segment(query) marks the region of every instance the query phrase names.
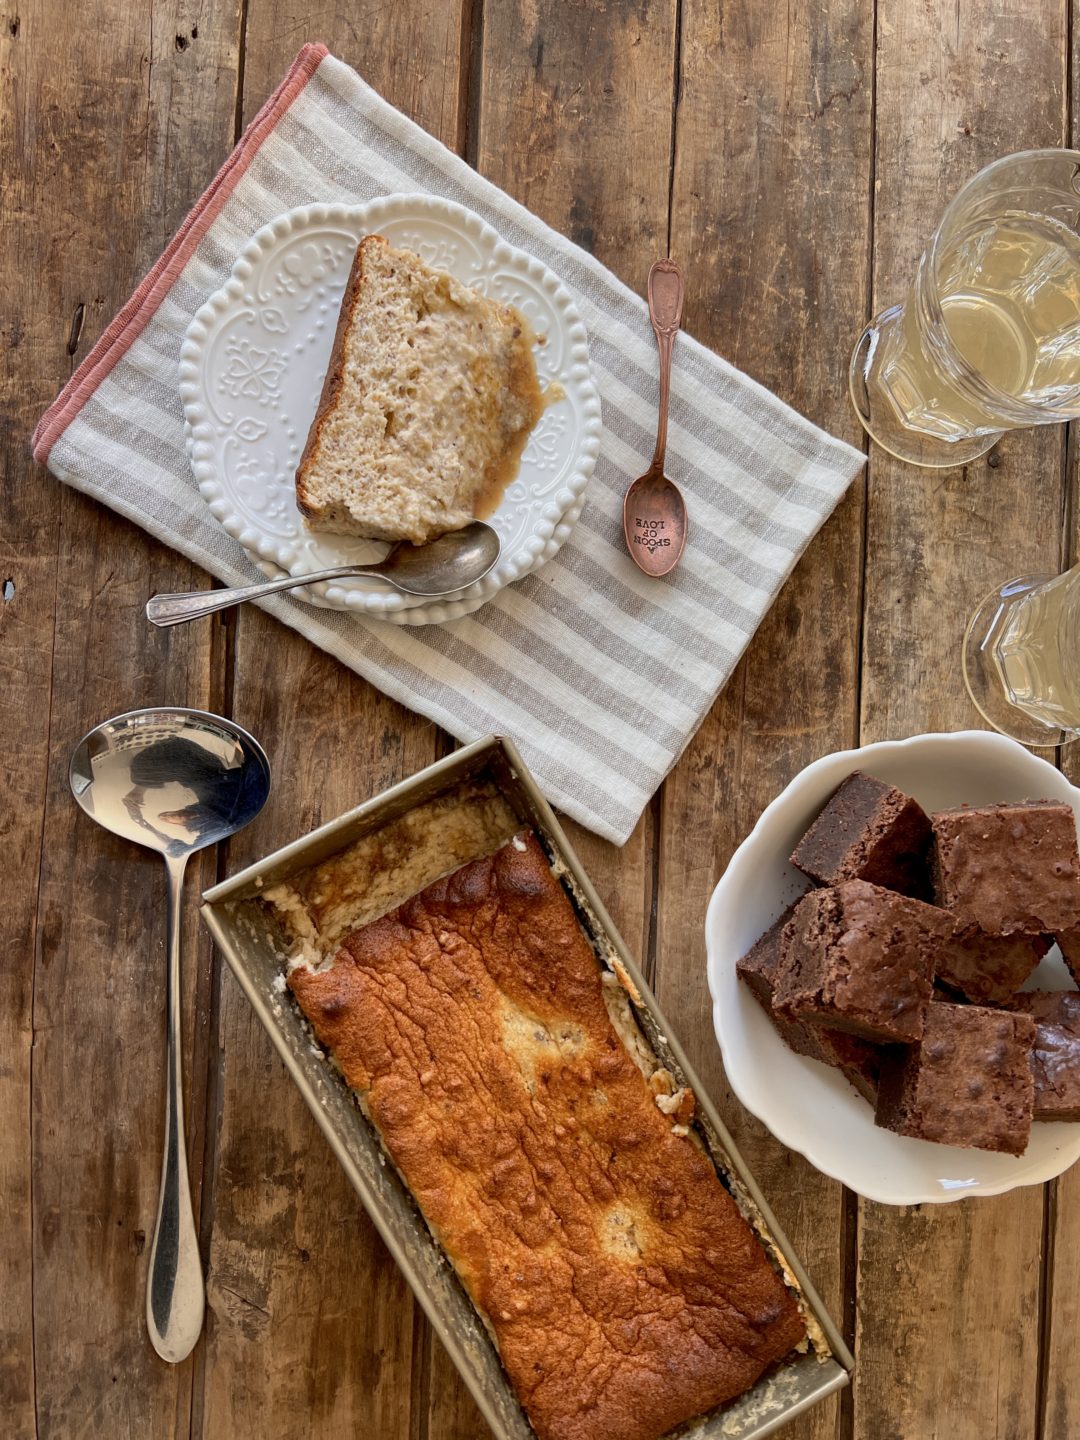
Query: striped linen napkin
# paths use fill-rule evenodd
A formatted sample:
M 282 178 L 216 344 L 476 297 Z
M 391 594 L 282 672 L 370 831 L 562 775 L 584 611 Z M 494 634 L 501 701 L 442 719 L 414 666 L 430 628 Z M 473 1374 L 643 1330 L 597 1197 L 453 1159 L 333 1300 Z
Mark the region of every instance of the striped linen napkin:
M 429 191 L 474 209 L 511 243 L 547 264 L 569 288 L 588 328 L 593 368 L 601 394 L 605 437 L 582 517 L 558 557 L 466 618 L 440 626 L 401 627 L 313 607 L 281 595 L 263 602 L 268 611 L 401 702 L 465 740 L 493 731 L 511 735 L 553 804 L 620 845 L 701 722 L 797 559 L 863 464 L 862 454 L 823 433 L 710 351 L 685 336 L 677 343 L 667 468 L 687 496 L 690 539 L 679 569 L 664 580 L 647 579 L 626 556 L 621 531 L 621 498 L 652 456 L 657 396 L 657 356 L 645 303 L 584 251 L 545 225 L 388 104 L 322 46 L 308 45 L 158 261 L 37 426 L 33 454 L 60 479 L 108 504 L 230 585 L 261 579 L 240 548 L 212 518 L 196 487 L 187 457 L 177 372 L 184 333 L 197 308 L 226 281 L 237 253 L 258 228 L 286 209 L 317 201 L 361 202 L 393 192 Z

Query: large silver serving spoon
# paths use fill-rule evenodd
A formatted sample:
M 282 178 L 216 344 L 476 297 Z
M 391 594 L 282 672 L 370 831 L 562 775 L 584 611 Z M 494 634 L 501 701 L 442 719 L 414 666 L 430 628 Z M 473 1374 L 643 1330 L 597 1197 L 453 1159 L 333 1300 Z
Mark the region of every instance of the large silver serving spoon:
M 366 566 L 345 566 L 228 589 L 156 595 L 147 602 L 146 617 L 158 627 L 170 626 L 209 615 L 237 604 L 300 586 L 327 581 L 366 576 L 382 578 L 406 594 L 436 599 L 456 592 L 482 579 L 499 560 L 501 545 L 497 532 L 484 522 L 476 521 L 463 528 L 445 534 L 419 547 L 403 541 L 395 545 L 380 562 Z
M 146 1316 L 151 1341 L 160 1357 L 174 1363 L 183 1360 L 196 1344 L 204 1319 L 204 1282 L 189 1188 L 184 1127 L 180 1030 L 180 951 L 182 886 L 186 863 L 191 853 L 227 838 L 249 823 L 263 807 L 270 790 L 270 767 L 264 751 L 250 735 L 227 719 L 191 709 L 136 710 L 103 722 L 78 744 L 71 759 L 69 776 L 72 791 L 81 808 L 105 829 L 162 854 L 168 873 L 166 1024 L 168 1057 L 164 1151 L 156 1224 L 149 1265 Z

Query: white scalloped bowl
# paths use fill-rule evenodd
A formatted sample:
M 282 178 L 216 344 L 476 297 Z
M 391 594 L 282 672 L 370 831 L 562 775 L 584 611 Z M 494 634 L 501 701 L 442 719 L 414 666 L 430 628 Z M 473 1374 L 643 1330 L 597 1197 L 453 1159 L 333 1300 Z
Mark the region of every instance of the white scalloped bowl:
M 517 306 L 542 338 L 535 355 L 542 384 L 559 386 L 530 437 L 516 478 L 490 521 L 502 539 L 501 559 L 487 577 L 448 600 L 427 603 L 365 578 L 301 588 L 293 593 L 314 603 L 400 623 L 432 623 L 469 613 L 504 587 L 539 567 L 557 553 L 579 511 L 600 449 L 600 398 L 590 370 L 587 333 L 568 290 L 541 262 L 510 246 L 472 211 L 436 196 L 405 194 L 383 197 L 360 206 L 308 205 L 283 214 L 259 230 L 237 258 L 229 281 L 195 313 L 181 350 L 180 385 L 192 470 L 212 513 L 266 573 L 301 575 L 328 566 L 371 563 L 386 552 L 384 544 L 309 530 L 295 504 L 294 474 L 320 395 L 343 291 L 356 243 L 364 235 L 377 232 L 493 298 Z
M 868 1199 L 898 1205 L 953 1201 L 970 1195 L 991 1195 L 1054 1178 L 1080 1158 L 1080 1123 L 1035 1123 L 1026 1155 L 1019 1157 L 935 1144 L 896 1135 L 874 1126 L 872 1109 L 833 1068 L 790 1052 L 736 973 L 736 961 L 810 883 L 787 860 L 797 842 L 841 781 L 858 768 L 900 787 L 929 811 L 969 802 L 973 805 L 1046 798 L 1063 800 L 1080 816 L 1080 792 L 1054 767 L 1002 735 L 967 730 L 875 744 L 826 756 L 805 768 L 767 808 L 735 854 L 713 894 L 706 917 L 707 964 L 715 1030 L 729 1081 L 740 1102 L 764 1123 L 778 1140 L 804 1155 L 815 1167 Z M 1055 946 L 1023 988 L 1072 989 L 1071 980 Z

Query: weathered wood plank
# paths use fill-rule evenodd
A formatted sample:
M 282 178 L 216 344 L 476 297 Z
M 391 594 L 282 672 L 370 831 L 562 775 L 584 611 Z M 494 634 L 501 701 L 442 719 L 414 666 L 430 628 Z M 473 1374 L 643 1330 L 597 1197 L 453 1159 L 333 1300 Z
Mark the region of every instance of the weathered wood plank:
M 840 383 L 853 324 L 867 295 L 871 132 L 872 16 L 857 2 L 786 10 L 741 3 L 722 9 L 692 0 L 683 6 L 683 53 L 672 208 L 672 252 L 688 267 L 687 327 L 813 419 L 857 444 L 860 436 Z M 863 492 L 858 482 L 789 580 L 736 673 L 665 787 L 661 829 L 658 983 L 660 998 L 833 1315 L 843 1317 L 842 1189 L 779 1145 L 738 1105 L 725 1083 L 711 1024 L 701 923 L 712 887 L 762 808 L 806 762 L 855 740 Z M 791 1436 L 832 1437 L 839 1421 L 834 1401 L 792 1425 Z
M 32 1015 L 38 885 L 46 790 L 60 497 L 56 486 L 43 485 L 27 454 L 27 437 L 69 363 L 55 318 L 59 285 L 48 273 L 32 307 L 22 304 L 24 276 L 46 269 L 47 250 L 36 217 L 43 195 L 19 135 L 34 123 L 33 100 L 43 85 L 42 56 L 27 47 L 26 21 L 6 9 L 0 22 L 0 72 L 10 104 L 0 136 L 0 169 L 7 179 L 6 202 L 1 211 L 0 328 L 3 374 L 0 384 L 0 466 L 6 481 L 0 491 L 0 672 L 0 720 L 5 738 L 0 774 L 5 803 L 1 833 L 5 868 L 19 878 L 0 914 L 0 1198 L 0 1295 L 0 1410 L 15 1440 L 36 1435 L 32 1312 L 31 1103 Z
M 226 971 L 221 980 L 218 1043 L 220 1047 L 209 1286 L 210 1314 L 204 1372 L 196 1401 L 196 1434 L 229 1440 L 236 1434 L 397 1439 L 418 1435 L 426 1407 L 428 1335 L 425 1321 L 238 988 Z M 443 753 L 445 740 L 433 725 L 392 702 L 336 662 L 255 609 L 238 614 L 233 712 L 267 742 L 275 772 L 275 792 L 267 813 L 227 858 L 230 871 L 421 768 Z M 364 4 L 321 15 L 317 37 L 289 6 L 258 0 L 249 9 L 245 59 L 244 112 L 249 118 L 280 78 L 302 39 L 321 38 L 388 98 L 453 146 L 462 125 L 462 12 L 456 3 L 441 6 Z
M 52 706 L 33 1001 L 32 1099 L 34 1336 L 39 1434 L 186 1434 L 191 1368 L 161 1365 L 146 1340 L 143 1318 L 147 1241 L 156 1209 L 163 1111 L 164 1039 L 164 883 L 160 861 L 106 836 L 73 809 L 65 776 L 71 747 L 88 726 L 127 706 L 182 700 L 204 706 L 214 700 L 219 656 L 205 627 L 167 637 L 149 629 L 141 612 L 148 593 L 195 584 L 195 569 L 111 515 L 20 463 L 11 469 L 26 514 L 39 512 L 39 528 L 28 531 L 30 566 L 25 572 L 27 680 L 35 685 L 11 731 L 33 734 Z M 227 57 L 235 51 L 238 16 L 234 2 L 200 6 L 201 44 L 190 41 L 189 5 L 71 7 L 58 1 L 4 21 L 4 38 L 18 75 L 7 175 L 22 173 L 20 201 L 10 214 L 17 241 L 5 294 L 18 299 L 21 327 L 18 445 L 25 446 L 30 422 L 97 335 L 155 257 L 164 237 L 209 178 L 231 132 L 234 100 Z M 196 1190 L 201 1172 L 206 1040 L 192 1020 L 207 1007 L 210 955 L 191 907 L 186 918 L 185 1017 L 188 1043 L 189 1155 Z M 212 874 L 210 860 L 192 867 L 191 890 Z M 174 108 L 173 90 L 184 90 L 186 113 Z M 178 122 L 184 123 L 183 147 L 170 143 Z M 175 48 L 181 28 L 189 48 Z
M 1041 1440 L 1072 1440 L 1080 1426 L 1080 1403 L 1076 1375 L 1076 1338 L 1080 1329 L 1080 1169 L 1075 1166 L 1051 1185 L 1046 1281 L 1044 1342 L 1046 1350 L 1041 1357 L 1043 1410 Z
M 475 162 L 479 171 L 547 222 L 587 248 L 631 286 L 643 291 L 651 261 L 666 252 L 675 11 L 671 0 L 649 0 L 637 7 L 606 4 L 580 7 L 516 0 L 485 10 Z M 638 955 L 646 955 L 651 897 L 651 816 L 647 813 L 624 848 L 615 847 L 568 820 L 567 832 L 628 944 Z
M 1076 1337 L 1080 1330 L 1080 1170 L 1076 1166 L 1049 1187 L 1048 1227 L 1045 1239 L 1043 1313 L 1040 1395 L 1043 1407 L 1041 1440 L 1068 1440 L 1080 1430 L 1080 1388 L 1076 1375 Z M 1076 527 L 1080 511 L 1080 453 L 1077 448 L 1077 427 L 1073 424 L 1069 438 L 1066 479 L 1070 499 L 1062 539 L 1061 569 L 1074 565 L 1080 557 L 1080 533 Z M 1080 747 L 1074 744 L 1062 749 L 1062 769 L 1074 784 L 1080 783 Z M 1074 39 L 1070 60 L 1071 78 L 1070 94 L 1075 98 L 1080 80 L 1080 47 Z M 1080 141 L 1080 118 L 1074 98 L 1069 119 L 1069 142 L 1075 149 Z M 1077 36 L 1077 6 L 1071 5 L 1071 35 Z
M 651 260 L 665 253 L 675 8 L 669 0 L 656 0 L 633 9 L 609 5 L 571 7 L 549 0 L 528 4 L 514 2 L 485 8 L 475 134 L 469 136 L 471 157 L 479 170 L 548 222 L 588 248 L 633 286 L 642 287 Z M 652 889 L 652 816 L 647 813 L 624 848 L 613 847 L 573 822 L 566 822 L 569 835 L 629 946 L 646 957 Z M 486 1430 L 444 1351 L 431 1346 L 428 1440 L 468 1440 Z
M 1035 1436 L 1043 1196 L 1037 1187 L 990 1200 L 898 1211 L 867 1203 L 859 1209 L 859 1350 L 854 1415 L 857 1440 L 938 1435 L 960 1440 Z M 970 609 L 991 586 L 1020 571 L 1058 568 L 1062 503 L 1062 433 L 1053 430 L 1015 435 L 1001 445 L 996 470 L 982 460 L 962 471 L 920 472 L 872 453 L 868 530 L 862 728 L 864 741 L 979 723 L 964 691 L 959 665 L 961 636 Z M 899 300 L 944 202 L 983 162 L 1023 146 L 1061 144 L 1064 128 L 1066 31 L 1063 7 L 1052 0 L 1037 6 L 965 0 L 947 11 L 883 1 L 879 8 L 874 308 Z M 943 1355 L 952 1381 L 942 1385 Z

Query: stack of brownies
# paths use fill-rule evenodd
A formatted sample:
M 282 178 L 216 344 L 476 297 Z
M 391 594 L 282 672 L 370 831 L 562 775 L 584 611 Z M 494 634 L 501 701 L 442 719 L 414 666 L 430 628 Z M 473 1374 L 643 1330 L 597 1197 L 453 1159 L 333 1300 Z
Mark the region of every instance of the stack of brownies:
M 1080 979 L 1080 861 L 1073 810 L 1067 804 L 1045 801 L 948 810 L 928 816 L 912 798 L 876 778 L 856 771 L 841 785 L 797 846 L 791 861 L 817 885 L 775 922 L 738 964 L 738 970 L 787 1044 L 797 1052 L 836 1067 L 875 1109 L 876 1124 L 906 1136 L 1021 1155 L 1027 1147 L 1032 1120 L 1080 1120 L 1080 991 L 1018 991 L 1056 940 L 1074 980 Z

